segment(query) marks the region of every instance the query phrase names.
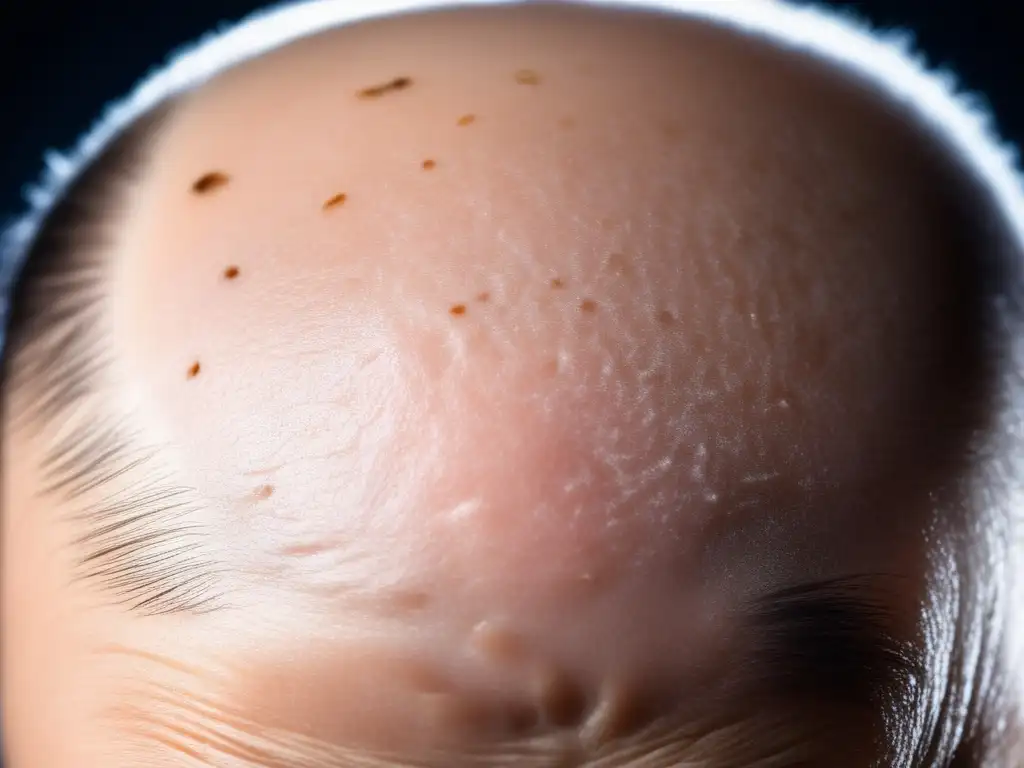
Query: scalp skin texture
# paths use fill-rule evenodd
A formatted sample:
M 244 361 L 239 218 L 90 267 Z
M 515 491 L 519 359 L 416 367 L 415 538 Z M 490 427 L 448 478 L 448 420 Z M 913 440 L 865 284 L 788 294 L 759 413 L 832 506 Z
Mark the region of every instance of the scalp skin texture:
M 771 2 L 684 6 L 681 14 L 593 3 L 474 4 L 315 27 L 330 2 L 281 9 L 295 37 L 248 49 L 240 31 L 216 67 L 200 53 L 141 89 L 87 172 L 7 234 L 31 255 L 14 297 L 3 384 L 2 564 L 4 723 L 15 768 L 340 766 L 1007 766 L 1017 727 L 1016 540 L 1020 217 L 1013 166 L 944 87 L 851 23 Z M 32 254 L 63 238 L 75 266 L 34 278 Z M 808 51 L 811 30 L 836 43 L 831 57 Z

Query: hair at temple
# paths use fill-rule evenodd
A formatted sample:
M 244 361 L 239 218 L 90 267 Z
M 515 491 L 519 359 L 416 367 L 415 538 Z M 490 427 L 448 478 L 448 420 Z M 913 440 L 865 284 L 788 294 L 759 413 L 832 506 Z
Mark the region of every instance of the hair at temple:
M 103 318 L 107 254 L 116 234 L 120 209 L 145 166 L 147 151 L 175 102 L 167 100 L 117 135 L 70 185 L 38 229 L 11 291 L 6 343 L 0 373 L 0 399 L 8 429 L 23 429 L 42 447 L 41 471 L 45 485 L 38 493 L 61 496 L 70 506 L 66 528 L 82 579 L 95 583 L 115 600 L 142 614 L 206 611 L 218 606 L 215 563 L 204 555 L 202 532 L 176 523 L 184 505 L 196 503 L 188 489 L 177 484 L 154 462 L 158 449 L 138 439 L 130 420 L 119 418 L 97 402 L 110 361 Z M 146 479 L 125 490 L 103 492 L 116 484 L 107 482 L 132 471 Z

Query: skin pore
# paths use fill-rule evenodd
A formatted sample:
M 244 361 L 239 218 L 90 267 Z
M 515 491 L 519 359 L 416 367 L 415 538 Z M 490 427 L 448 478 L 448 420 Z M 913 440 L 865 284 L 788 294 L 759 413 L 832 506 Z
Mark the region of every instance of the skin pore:
M 401 15 L 327 30 L 257 56 L 165 101 L 118 136 L 56 208 L 33 248 L 64 258 L 32 261 L 16 291 L 3 381 L 2 580 L 4 733 L 13 768 L 452 766 L 1007 766 L 1018 720 L 1010 605 L 1015 597 L 1012 369 L 1017 243 L 975 171 L 910 109 L 848 71 L 759 37 L 688 17 L 534 2 Z

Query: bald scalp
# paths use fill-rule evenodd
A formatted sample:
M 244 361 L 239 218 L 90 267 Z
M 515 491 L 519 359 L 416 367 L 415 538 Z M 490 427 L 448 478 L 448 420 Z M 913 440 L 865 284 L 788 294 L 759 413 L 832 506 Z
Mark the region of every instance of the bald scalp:
M 542 5 L 404 16 L 326 32 L 239 66 L 191 96 L 168 129 L 120 247 L 112 274 L 119 360 L 155 407 L 148 414 L 187 446 L 210 499 L 247 494 L 245 471 L 280 463 L 283 443 L 305 490 L 288 502 L 281 482 L 263 509 L 290 502 L 321 511 L 296 520 L 283 541 L 336 551 L 337 582 L 375 590 L 417 579 L 483 583 L 534 578 L 569 589 L 592 570 L 629 571 L 635 561 L 675 572 L 729 509 L 759 510 L 810 497 L 865 524 L 859 498 L 903 493 L 928 482 L 912 464 L 936 471 L 952 462 L 976 416 L 967 391 L 984 387 L 985 273 L 981 255 L 997 247 L 967 171 L 914 118 L 853 76 L 767 42 L 703 23 L 622 12 Z M 225 181 L 199 195 L 190 185 L 214 172 Z M 406 557 L 382 564 L 375 547 L 397 547 Z M 271 85 L 287 94 L 287 108 L 264 97 Z M 577 45 L 557 55 L 553 41 L 570 34 Z M 218 279 L 229 264 L 241 269 L 239 280 Z M 220 125 L 248 126 L 241 136 L 216 131 Z
M 403 765 L 434 749 L 439 764 L 536 752 L 536 764 L 649 758 L 652 766 L 744 748 L 743 763 L 795 754 L 836 761 L 834 746 L 857 737 L 884 751 L 878 701 L 901 699 L 919 666 L 916 604 L 931 579 L 921 538 L 941 476 L 962 472 L 970 437 L 990 418 L 995 296 L 1010 238 L 973 173 L 917 116 L 850 73 L 756 37 L 684 18 L 544 4 L 397 17 L 328 31 L 239 65 L 183 98 L 153 140 L 101 253 L 102 297 L 94 306 L 106 355 L 92 402 L 131 434 L 130 472 L 108 463 L 83 479 L 77 464 L 117 443 L 73 433 L 44 463 L 107 504 L 75 544 L 99 580 L 138 613 L 226 608 L 210 622 L 256 649 L 232 665 L 208 649 L 203 675 L 231 692 L 202 719 L 270 765 L 254 724 L 270 725 L 279 745 L 340 746 Z M 814 729 L 797 725 L 821 679 L 838 668 L 875 670 L 864 686 L 851 675 Z M 131 723 L 162 693 L 146 689 L 117 712 Z M 124 488 L 152 477 L 145 517 Z M 789 730 L 751 711 L 781 700 Z M 938 747 L 926 736 L 905 750 L 924 764 Z M 832 583 L 853 573 L 875 577 L 895 563 L 898 579 Z M 179 729 L 170 746 L 186 754 L 196 737 Z M 740 739 L 747 724 L 773 739 Z M 786 591 L 809 579 L 819 590 Z

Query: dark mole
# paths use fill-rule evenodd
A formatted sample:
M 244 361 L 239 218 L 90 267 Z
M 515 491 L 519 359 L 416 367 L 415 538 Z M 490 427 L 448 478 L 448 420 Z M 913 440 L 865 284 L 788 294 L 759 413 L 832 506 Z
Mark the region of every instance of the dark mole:
M 675 321 L 675 317 L 670 311 L 666 310 L 661 310 L 658 314 L 657 318 L 659 322 L 665 325 L 672 325 Z
M 562 279 L 555 277 L 550 282 L 550 287 L 553 289 L 562 289 L 566 286 Z
M 253 493 L 254 497 L 260 500 L 264 500 L 270 497 L 274 491 L 274 486 L 268 484 L 264 484 L 255 489 Z
M 520 84 L 529 85 L 536 85 L 540 83 L 540 76 L 535 71 L 527 69 L 522 69 L 516 72 L 515 77 L 516 81 Z
M 344 193 L 340 193 L 333 196 L 323 203 L 323 209 L 326 210 L 344 204 L 347 199 L 347 195 Z
M 596 311 L 597 305 L 595 301 L 591 299 L 585 299 L 581 302 L 580 307 L 581 311 L 591 313 Z
M 466 114 L 460 118 L 457 122 L 457 126 L 467 126 L 471 124 L 476 120 L 476 116 L 472 114 Z
M 465 304 L 457 304 L 451 307 L 450 312 L 453 315 L 460 316 L 466 313 L 467 309 Z
M 213 171 L 205 174 L 195 181 L 192 186 L 193 191 L 197 194 L 205 194 L 225 185 L 229 182 L 229 177 L 224 173 L 217 171 Z
M 237 266 L 231 265 L 233 266 L 229 266 L 224 270 L 223 275 L 225 279 L 232 280 L 238 277 L 240 271 Z
M 480 293 L 476 297 L 477 301 L 482 303 L 490 301 L 490 293 L 485 291 Z
M 384 95 L 390 92 L 403 90 L 409 87 L 413 83 L 410 77 L 397 77 L 386 83 L 365 88 L 358 92 L 358 97 L 363 99 L 376 98 Z
M 436 162 L 432 159 L 428 159 L 423 161 L 422 166 L 424 170 L 433 170 L 436 166 Z
M 192 364 L 188 370 L 188 378 L 195 378 L 199 374 L 200 370 L 200 363 L 197 361 Z

